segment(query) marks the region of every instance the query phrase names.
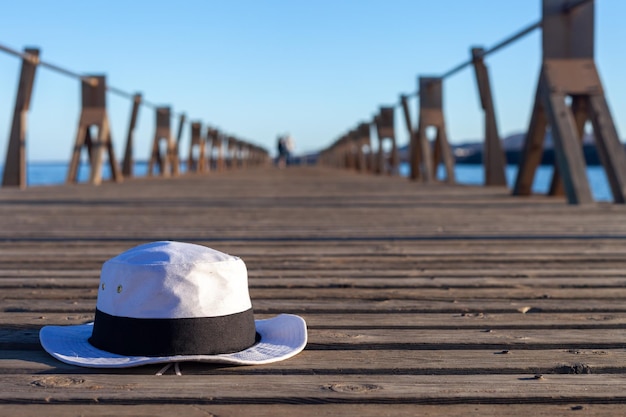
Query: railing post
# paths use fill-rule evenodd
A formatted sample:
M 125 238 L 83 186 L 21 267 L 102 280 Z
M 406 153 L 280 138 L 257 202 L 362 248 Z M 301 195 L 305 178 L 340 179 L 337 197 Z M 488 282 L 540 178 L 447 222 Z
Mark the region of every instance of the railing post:
M 192 122 L 191 127 L 191 137 L 188 157 L 187 162 L 187 168 L 188 172 L 198 172 L 202 173 L 205 172 L 205 167 L 206 163 L 205 158 L 205 142 L 201 135 L 201 131 L 202 127 L 201 122 Z M 198 159 L 196 160 L 194 153 L 194 149 L 198 149 Z
M 562 184 L 569 204 L 584 204 L 594 202 L 586 174 L 586 167 L 581 144 L 585 120 L 592 120 L 598 154 L 606 172 L 615 203 L 626 203 L 626 154 L 621 144 L 606 101 L 594 57 L 594 12 L 595 4 L 593 0 L 566 11 L 568 0 L 543 0 L 543 59 L 534 106 L 513 193 L 515 195 L 530 195 L 535 172 L 541 159 L 546 125 L 550 125 L 556 159 L 555 174 L 551 187 L 551 193 L 558 193 Z M 572 104 L 569 109 L 565 102 L 567 96 L 572 97 Z
M 355 134 L 354 130 L 350 130 L 344 138 L 343 141 L 343 145 L 345 157 L 345 168 L 349 170 L 356 170 L 356 164 L 355 149 L 354 142 Z
M 25 48 L 24 52 L 30 57 L 23 58 L 15 104 L 11 129 L 8 144 L 4 167 L 2 186 L 17 186 L 24 189 L 27 185 L 26 170 L 26 139 L 27 117 L 30 106 L 36 70 L 39 59 L 39 50 L 32 48 Z
M 433 167 L 431 159 L 431 147 L 428 139 L 426 135 L 426 131 L 427 123 L 431 122 L 429 119 L 430 114 L 427 110 L 426 102 L 426 91 L 422 92 L 423 83 L 421 78 L 419 79 L 420 93 L 418 116 L 418 127 L 412 138 L 411 148 L 416 150 L 412 152 L 411 169 L 411 179 L 420 179 L 426 183 L 432 182 L 434 177 L 433 172 Z M 434 106 L 436 108 L 441 106 Z
M 387 173 L 390 175 L 397 175 L 399 172 L 399 160 L 396 140 L 395 136 L 394 113 L 394 107 L 381 107 L 378 115 L 375 119 L 377 127 L 377 133 L 379 137 L 379 162 L 382 162 L 381 172 Z M 384 156 L 383 141 L 385 139 L 390 139 L 392 146 L 389 157 L 389 171 L 385 171 L 387 166 Z
M 370 125 L 367 123 L 360 123 L 357 130 L 357 138 L 356 142 L 357 146 L 357 167 L 358 171 L 363 172 L 368 171 L 368 167 L 367 158 L 363 149 L 365 146 L 370 147 Z
M 139 107 L 141 103 L 142 99 L 142 95 L 138 93 L 134 95 L 129 124 L 126 143 L 125 154 L 123 161 L 122 173 L 126 177 L 133 177 L 133 151 L 134 133 L 136 125 L 138 114 Z
M 179 121 L 176 139 L 174 142 L 174 144 L 170 150 L 171 154 L 172 166 L 173 167 L 172 174 L 177 177 L 180 173 L 180 141 L 181 143 L 183 129 L 186 121 L 186 116 L 183 112 L 179 116 Z
M 243 142 L 239 142 L 238 150 L 239 156 L 239 160 L 240 168 L 242 169 L 246 169 L 248 165 L 247 161 L 248 153 L 248 147 L 247 143 Z
M 381 175 L 387 171 L 386 166 L 386 161 L 384 149 L 384 138 L 381 133 L 380 128 L 380 114 L 378 114 L 374 117 L 374 121 L 378 142 L 378 146 L 376 158 L 375 171 L 376 174 Z
M 234 151 L 236 144 L 235 145 L 236 140 L 234 137 L 230 136 L 229 135 L 226 139 L 226 168 L 230 170 L 235 169 Z
M 409 140 L 409 155 L 408 157 L 410 169 L 410 180 L 420 180 L 421 178 L 419 167 L 421 158 L 421 150 L 415 139 L 415 133 L 411 119 L 408 98 L 406 95 L 401 95 L 400 99 L 402 107 Z M 413 167 L 417 167 L 414 170 Z
M 176 162 L 172 160 L 174 143 L 171 134 L 171 111 L 170 107 L 158 107 L 156 110 L 156 124 L 155 133 L 153 141 L 152 151 L 148 167 L 148 176 L 152 176 L 155 164 L 157 165 L 160 175 L 165 176 L 169 176 L 171 173 L 172 165 Z M 162 153 L 160 145 L 161 141 L 165 141 L 165 153 Z
M 483 59 L 484 49 L 480 48 L 472 48 L 471 51 L 480 99 L 482 109 L 484 110 L 485 120 L 485 134 L 483 146 L 483 165 L 484 169 L 485 185 L 490 186 L 506 186 L 505 161 L 505 156 L 502 147 L 498 131 L 493 100 L 488 71 Z
M 438 77 L 420 77 L 419 80 L 420 101 L 418 131 L 416 135 L 416 140 L 420 147 L 422 159 L 421 161 L 422 165 L 421 175 L 425 182 L 429 182 L 436 178 L 437 168 L 442 159 L 445 166 L 447 183 L 455 183 L 454 163 L 454 157 L 450 148 L 447 136 L 443 111 L 443 104 L 442 79 Z M 430 145 L 426 133 L 426 128 L 430 126 L 435 127 L 437 132 L 433 148 L 434 152 L 432 162 L 430 159 Z M 412 169 L 420 169 L 416 165 Z
M 240 170 L 243 166 L 242 161 L 242 144 L 240 140 L 236 139 L 235 138 L 233 145 L 233 149 L 234 167 Z
M 207 153 L 206 157 L 207 161 L 206 162 L 208 171 L 217 171 L 217 156 L 215 153 L 217 146 L 217 130 L 208 126 L 206 134 L 206 145 Z
M 225 153 L 226 153 L 224 141 L 227 140 L 222 133 L 216 130 L 215 133 L 216 135 L 214 141 L 214 146 L 217 146 L 217 158 L 216 165 L 217 171 L 223 172 L 226 168 L 226 158 Z
M 82 106 L 76 138 L 68 171 L 67 183 L 78 182 L 78 172 L 81 150 L 86 147 L 89 155 L 90 171 L 89 182 L 94 185 L 101 184 L 102 177 L 103 152 L 107 150 L 112 179 L 117 182 L 122 182 L 122 173 L 119 167 L 114 153 L 109 122 L 106 110 L 106 76 L 88 76 L 88 79 L 82 79 Z M 90 130 L 92 126 L 98 127 L 98 135 L 93 139 Z

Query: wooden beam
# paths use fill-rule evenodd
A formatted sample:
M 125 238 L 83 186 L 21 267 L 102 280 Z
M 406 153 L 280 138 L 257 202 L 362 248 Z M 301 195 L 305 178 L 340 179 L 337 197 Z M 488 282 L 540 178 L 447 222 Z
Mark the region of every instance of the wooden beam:
M 626 204 L 626 157 L 623 146 L 620 141 L 606 99 L 603 94 L 594 94 L 589 96 L 589 107 L 590 115 L 596 139 L 596 146 L 604 166 L 609 184 L 615 203 Z
M 116 182 L 121 182 L 123 177 L 115 156 L 106 107 L 106 77 L 101 75 L 93 75 L 82 81 L 82 106 L 77 133 L 68 171 L 67 182 L 72 183 L 78 182 L 78 171 L 82 149 L 86 148 L 89 155 L 90 173 L 88 182 L 94 185 L 99 185 L 102 180 L 102 169 L 104 152 L 107 152 L 112 179 Z M 97 128 L 98 132 L 95 138 L 91 135 L 91 127 Z
M 545 80 L 540 88 L 542 98 L 549 122 L 551 126 L 555 155 L 559 172 L 562 178 L 566 196 L 571 204 L 587 204 L 594 201 L 588 183 L 584 158 L 575 121 L 565 102 L 565 95 L 560 93 L 554 93 L 550 88 L 549 82 Z
M 419 84 L 420 97 L 418 131 L 416 137 L 421 150 L 421 172 L 424 182 L 430 182 L 436 179 L 437 167 L 440 161 L 444 162 L 446 170 L 446 181 L 450 183 L 455 183 L 454 164 L 454 158 L 449 145 L 445 127 L 445 120 L 443 110 L 443 106 L 442 79 L 437 77 L 419 77 Z M 427 127 L 434 127 L 437 131 L 437 135 L 435 140 L 433 156 L 431 160 L 431 153 L 430 144 L 426 134 Z
M 587 104 L 587 99 L 583 96 L 572 96 L 571 110 L 573 114 L 578 134 L 582 146 L 584 138 L 584 127 L 587 120 L 589 110 Z M 552 196 L 564 196 L 565 192 L 557 164 L 555 162 L 554 166 L 553 175 L 548 194 Z
M 527 131 L 522 150 L 515 183 L 512 194 L 519 196 L 527 196 L 531 194 L 535 174 L 541 160 L 547 124 L 545 113 L 539 94 L 539 88 L 537 88 L 533 109 L 529 126 Z

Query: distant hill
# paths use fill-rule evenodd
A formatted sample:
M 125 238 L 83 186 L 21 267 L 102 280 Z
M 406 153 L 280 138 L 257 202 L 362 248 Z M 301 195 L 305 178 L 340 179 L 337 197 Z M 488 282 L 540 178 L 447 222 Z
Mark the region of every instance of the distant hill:
M 464 164 L 482 164 L 482 143 L 478 142 L 469 142 L 462 144 L 453 146 L 453 150 L 457 163 Z M 518 164 L 521 158 L 521 153 L 525 138 L 525 133 L 516 133 L 507 137 L 502 140 L 502 144 L 506 157 L 507 164 Z M 601 164 L 594 142 L 594 138 L 593 134 L 585 134 L 583 141 L 583 151 L 587 165 L 599 165 Z M 541 165 L 553 165 L 555 161 L 555 153 L 553 147 L 553 139 L 551 133 L 547 131 L 544 141 L 544 150 L 541 161 Z
M 479 140 L 471 140 L 460 144 L 452 146 L 457 164 L 482 164 L 483 152 L 483 143 Z M 525 138 L 525 133 L 517 133 L 508 136 L 502 140 L 502 144 L 508 164 L 518 164 L 521 157 L 521 152 Z M 593 134 L 586 134 L 583 139 L 583 150 L 587 165 L 600 165 L 601 163 L 595 147 Z M 541 162 L 542 165 L 553 165 L 555 160 L 555 154 L 553 148 L 553 140 L 550 132 L 547 132 L 544 142 L 544 151 Z M 408 146 L 405 146 L 400 149 L 400 157 L 402 161 L 408 161 Z

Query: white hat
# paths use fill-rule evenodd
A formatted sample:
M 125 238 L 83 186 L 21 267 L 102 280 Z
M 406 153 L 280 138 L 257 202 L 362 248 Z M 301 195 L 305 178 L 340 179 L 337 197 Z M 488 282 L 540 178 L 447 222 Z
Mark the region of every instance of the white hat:
M 94 322 L 75 326 L 46 326 L 40 330 L 40 340 L 44 349 L 57 359 L 73 365 L 102 368 L 123 368 L 155 363 L 193 361 L 235 364 L 263 364 L 288 359 L 303 350 L 307 341 L 306 322 L 299 316 L 284 314 L 266 320 L 255 320 L 248 290 L 246 266 L 241 259 L 200 245 L 162 241 L 137 246 L 105 262 L 102 268 Z

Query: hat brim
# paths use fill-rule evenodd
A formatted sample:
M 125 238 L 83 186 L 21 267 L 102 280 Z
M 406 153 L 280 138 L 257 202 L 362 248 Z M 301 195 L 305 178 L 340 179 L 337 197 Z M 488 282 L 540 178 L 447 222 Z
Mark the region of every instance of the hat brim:
M 261 340 L 249 348 L 239 352 L 225 354 L 207 355 L 183 355 L 158 357 L 136 356 L 123 356 L 98 349 L 89 343 L 88 338 L 92 335 L 93 323 L 73 326 L 45 326 L 40 331 L 40 341 L 43 347 L 50 355 L 63 362 L 73 365 L 95 368 L 127 368 L 150 364 L 188 361 L 243 365 L 265 364 L 279 361 L 290 358 L 303 350 L 307 342 L 307 330 L 305 321 L 299 316 L 287 314 L 283 314 L 269 319 L 255 320 L 256 331 L 261 336 Z

